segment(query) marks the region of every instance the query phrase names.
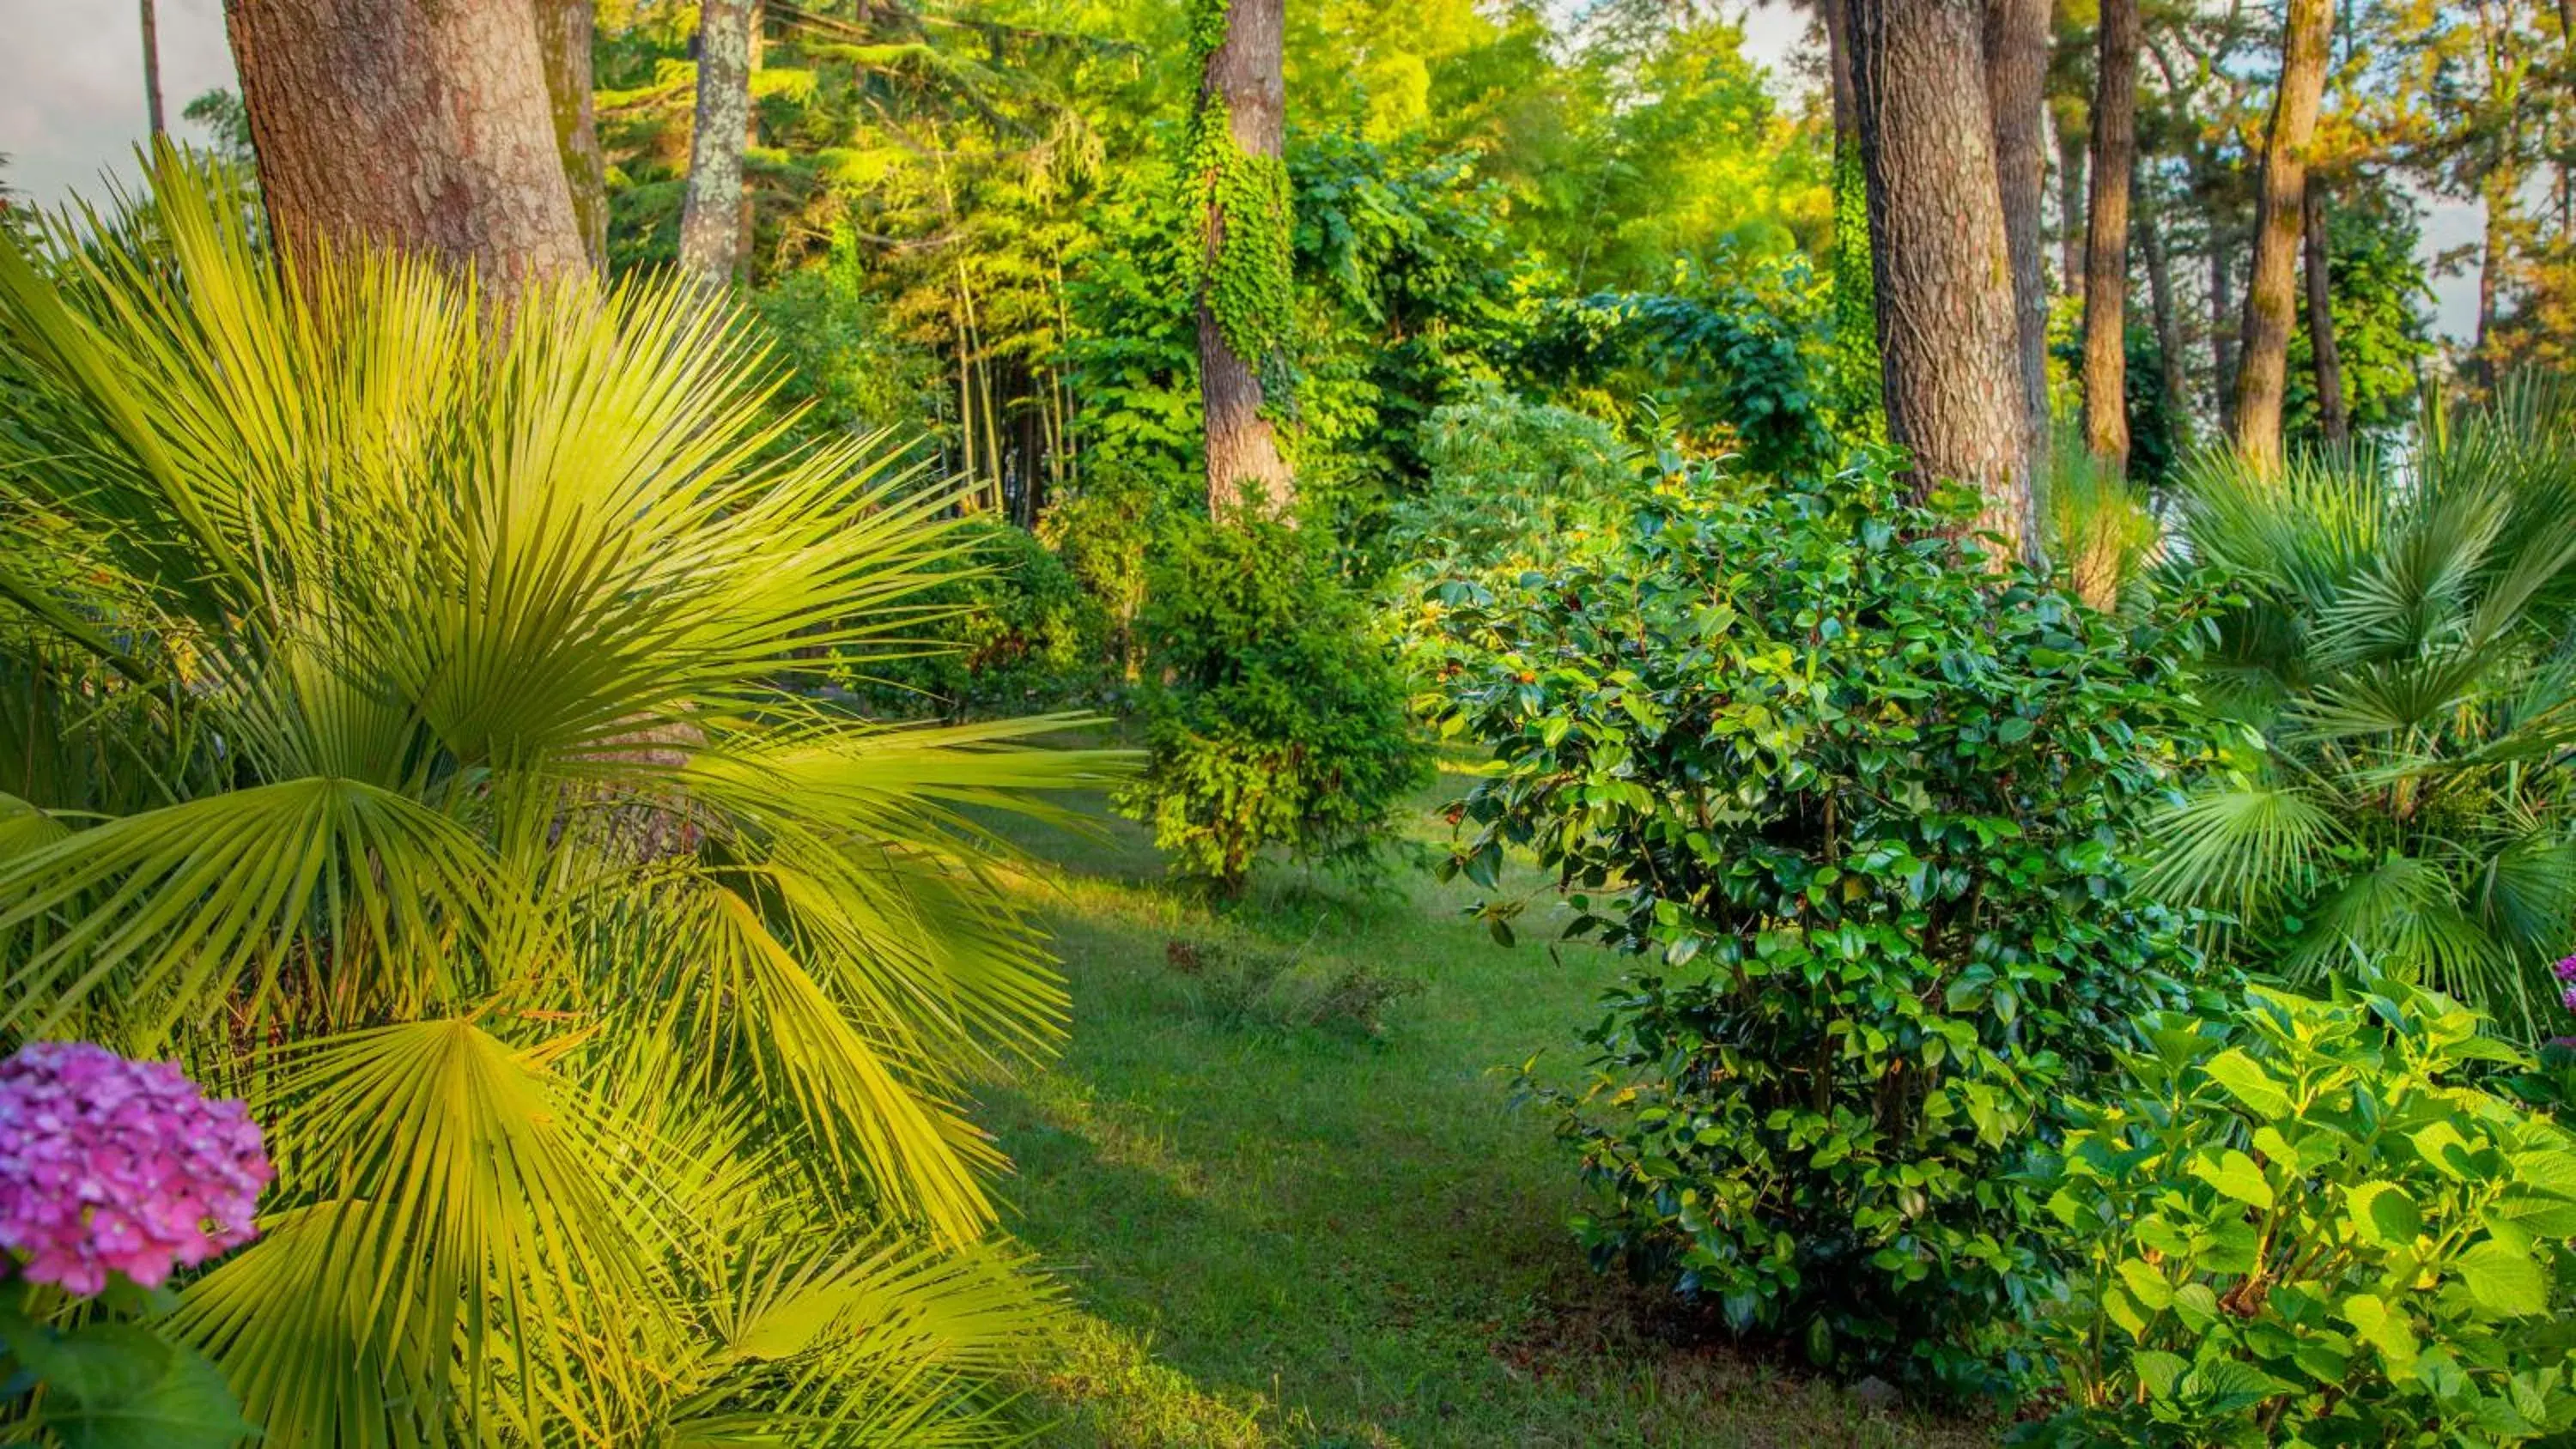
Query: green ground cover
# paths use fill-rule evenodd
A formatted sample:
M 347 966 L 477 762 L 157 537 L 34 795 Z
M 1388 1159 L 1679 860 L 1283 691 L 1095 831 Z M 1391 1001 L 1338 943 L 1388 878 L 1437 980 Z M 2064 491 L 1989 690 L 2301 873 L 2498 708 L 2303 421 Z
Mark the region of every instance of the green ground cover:
M 1535 1446 L 1924 1445 L 1981 1443 L 1980 1434 L 1866 1410 L 1848 1394 L 1715 1344 L 1679 1315 L 1589 1274 L 1563 1228 L 1577 1204 L 1573 1166 L 1541 1116 L 1511 1109 L 1511 1067 L 1546 1046 L 1541 1070 L 1579 1070 L 1570 1043 L 1617 964 L 1595 948 L 1547 949 L 1536 923 L 1508 950 L 1461 914 L 1475 888 L 1406 868 L 1376 897 L 1284 867 L 1265 870 L 1244 901 L 1218 914 L 1173 895 L 1141 830 L 1105 819 L 1099 838 L 1023 831 L 1041 866 L 1021 881 L 1056 932 L 1074 995 L 1074 1036 L 1055 1069 L 993 1092 L 986 1115 L 1019 1168 L 1005 1220 L 1065 1282 L 1078 1314 L 1072 1357 L 1030 1388 L 1043 1443 L 1073 1446 Z M 1407 816 L 1412 839 L 1445 839 L 1437 808 L 1459 784 L 1451 774 Z

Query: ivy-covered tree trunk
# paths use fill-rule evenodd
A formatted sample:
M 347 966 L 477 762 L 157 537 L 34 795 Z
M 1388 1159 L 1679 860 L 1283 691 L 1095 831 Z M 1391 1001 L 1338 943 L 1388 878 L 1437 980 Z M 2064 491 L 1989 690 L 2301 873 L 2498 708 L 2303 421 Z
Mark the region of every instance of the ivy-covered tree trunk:
M 308 254 L 318 246 L 373 242 L 436 255 L 473 270 L 493 293 L 506 298 L 531 279 L 590 273 L 553 127 L 535 16 L 527 0 L 226 0 L 226 21 L 253 136 L 262 197 L 275 235 L 290 254 Z
M 743 160 L 750 120 L 750 0 L 702 0 L 697 45 L 697 67 L 690 167 L 684 195 L 679 244 L 680 270 L 702 287 L 719 290 L 731 285 L 740 261 L 743 199 Z
M 1833 110 L 1832 275 L 1833 352 L 1831 377 L 1834 410 L 1841 428 L 1863 437 L 1884 438 L 1885 428 L 1876 331 L 1876 303 L 1868 236 L 1867 180 L 1861 149 L 1856 99 L 1852 85 L 1849 16 L 1846 0 L 1822 0 Z
M 2102 0 L 2097 34 L 2095 99 L 2092 107 L 2090 189 L 2087 213 L 2083 338 L 2083 427 L 2087 451 L 2098 465 L 2117 477 L 2126 473 L 2130 443 L 2127 420 L 2125 351 L 2130 183 L 2134 164 L 2137 69 L 2142 36 L 2138 0 Z
M 1294 485 L 1266 407 L 1264 368 L 1275 371 L 1286 356 L 1292 304 L 1290 205 L 1284 160 L 1284 0 L 1193 0 L 1192 37 L 1202 59 L 1202 81 L 1192 120 L 1191 159 L 1202 231 L 1195 290 L 1208 493 L 1211 510 L 1221 515 L 1256 497 L 1265 510 L 1285 514 L 1294 508 Z
M 2035 481 L 2046 478 L 2052 449 L 2046 371 L 2048 301 L 2041 216 L 2046 170 L 2043 137 L 2046 77 L 2050 45 L 2050 0 L 1990 0 L 1986 15 L 1985 51 L 2000 200 L 2015 306 L 2018 372 L 2022 396 L 2024 478 Z
M 2296 309 L 2296 263 L 2301 243 L 2307 167 L 2305 153 L 2314 132 L 2321 101 L 2333 8 L 2329 0 L 2289 0 L 2285 21 L 2280 78 L 2263 148 L 2252 269 L 2246 292 L 2241 351 L 2236 378 L 2233 420 L 2235 447 L 2250 466 L 2266 472 L 2276 469 L 2282 458 L 2282 413 L 2288 346 Z
M 1974 487 L 1985 501 L 1976 526 L 2025 551 L 2034 543 L 2031 482 L 2023 456 L 2024 423 L 2016 315 L 1984 77 L 1984 20 L 1981 0 L 1850 0 L 1856 98 L 1867 178 L 1884 397 L 1892 440 L 1910 451 L 1918 489 L 1946 480 Z
M 2349 442 L 2348 412 L 2340 372 L 2340 359 L 2333 317 L 2330 276 L 2330 247 L 2321 176 L 2310 174 L 2303 199 L 2304 274 L 2311 353 L 2322 441 L 2337 448 Z
M 594 0 L 533 0 L 556 138 L 571 195 L 577 229 L 592 267 L 604 266 L 607 213 L 604 158 L 595 128 L 592 48 L 595 29 Z

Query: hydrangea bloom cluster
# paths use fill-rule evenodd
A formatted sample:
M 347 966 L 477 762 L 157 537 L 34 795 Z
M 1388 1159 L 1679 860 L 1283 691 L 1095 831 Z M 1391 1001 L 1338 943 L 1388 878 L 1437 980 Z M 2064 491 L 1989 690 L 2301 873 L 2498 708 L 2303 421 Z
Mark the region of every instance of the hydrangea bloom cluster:
M 2553 969 L 2554 975 L 2562 984 L 2562 1000 L 2569 1010 L 2576 1011 L 2576 954 L 2558 960 Z
M 86 1043 L 34 1043 L 0 1063 L 0 1249 L 22 1256 L 25 1277 L 81 1295 L 97 1294 L 115 1272 L 147 1287 L 161 1284 L 177 1264 L 199 1264 L 253 1238 L 256 1197 L 274 1175 L 257 1126 L 240 1101 L 208 1101 L 173 1063 L 133 1061 Z

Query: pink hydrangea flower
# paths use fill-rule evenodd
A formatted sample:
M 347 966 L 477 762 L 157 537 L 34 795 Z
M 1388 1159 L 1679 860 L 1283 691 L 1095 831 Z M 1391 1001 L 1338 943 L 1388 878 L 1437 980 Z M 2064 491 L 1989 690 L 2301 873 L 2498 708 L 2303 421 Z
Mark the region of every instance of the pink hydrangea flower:
M 2571 955 L 2559 960 L 2553 968 L 2555 976 L 2563 982 L 2576 982 L 2576 955 Z
M 255 1237 L 254 1210 L 260 1191 L 275 1177 L 257 1126 L 239 1100 L 208 1101 L 174 1063 L 130 1061 L 97 1045 L 34 1042 L 0 1064 L 0 1249 L 22 1256 L 25 1277 L 86 1296 L 103 1290 L 111 1272 L 156 1287 L 178 1266 L 202 1263 Z

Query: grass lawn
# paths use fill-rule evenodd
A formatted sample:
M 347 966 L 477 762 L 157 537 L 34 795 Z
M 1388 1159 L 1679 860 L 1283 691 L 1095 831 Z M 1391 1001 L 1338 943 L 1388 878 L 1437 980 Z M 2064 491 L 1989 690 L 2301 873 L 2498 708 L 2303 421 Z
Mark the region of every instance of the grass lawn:
M 1160 862 L 1141 830 L 1115 821 L 1100 840 L 1033 828 L 1014 832 L 1050 866 L 1022 881 L 1056 933 L 1075 1001 L 1072 1042 L 1054 1070 L 993 1091 L 981 1110 L 1020 1170 L 1005 1187 L 1007 1223 L 1065 1282 L 1078 1317 L 1071 1358 L 1029 1389 L 1043 1444 L 1129 1449 L 1163 1446 L 1495 1446 L 1964 1445 L 1986 1441 L 1970 1431 L 1866 1412 L 1844 1392 L 1687 1337 L 1657 1302 L 1591 1276 L 1562 1225 L 1578 1201 L 1571 1160 L 1538 1114 L 1510 1109 L 1510 1067 L 1547 1048 L 1542 1068 L 1579 1069 L 1573 1038 L 1617 966 L 1592 948 L 1545 949 L 1538 921 L 1508 950 L 1460 915 L 1475 889 L 1408 868 L 1376 899 L 1281 866 L 1263 872 L 1247 901 L 1215 914 L 1163 889 Z M 1370 1032 L 1344 1015 L 1378 980 L 1418 983 Z M 1414 838 L 1446 839 L 1433 807 L 1461 783 L 1454 774 L 1419 802 Z M 1283 977 L 1256 991 L 1243 962 L 1295 958 Z

